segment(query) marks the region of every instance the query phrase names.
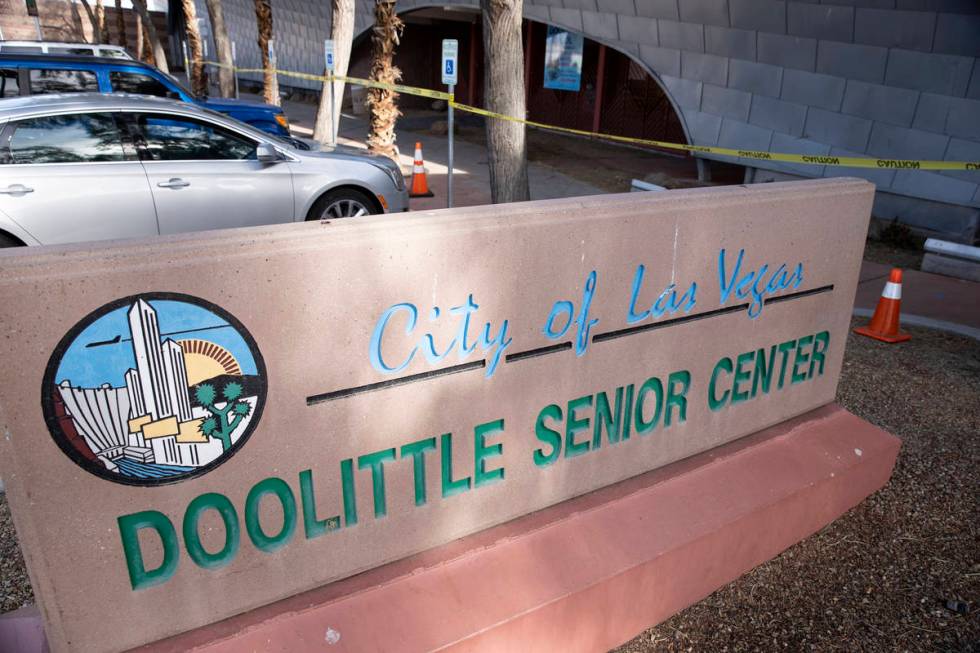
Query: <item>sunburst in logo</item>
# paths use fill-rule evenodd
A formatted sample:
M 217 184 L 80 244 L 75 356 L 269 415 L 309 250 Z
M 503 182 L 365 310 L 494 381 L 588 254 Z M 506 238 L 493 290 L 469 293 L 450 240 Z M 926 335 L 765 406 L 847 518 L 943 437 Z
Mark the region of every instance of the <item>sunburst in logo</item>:
M 141 485 L 169 483 L 203 473 L 223 462 L 247 439 L 261 415 L 266 393 L 264 364 L 254 341 L 241 323 L 218 307 L 186 295 L 151 293 L 119 300 L 90 314 L 66 336 L 52 356 L 46 372 L 42 400 L 48 425 L 57 444 L 77 463 L 99 476 L 123 483 Z

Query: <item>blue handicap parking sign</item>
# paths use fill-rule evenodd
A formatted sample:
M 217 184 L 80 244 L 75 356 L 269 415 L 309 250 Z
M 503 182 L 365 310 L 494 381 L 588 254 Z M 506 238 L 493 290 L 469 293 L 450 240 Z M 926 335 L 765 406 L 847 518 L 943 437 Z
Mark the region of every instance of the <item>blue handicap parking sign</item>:
M 446 60 L 446 67 L 445 74 L 448 75 L 453 75 L 454 73 L 454 61 L 452 60 Z

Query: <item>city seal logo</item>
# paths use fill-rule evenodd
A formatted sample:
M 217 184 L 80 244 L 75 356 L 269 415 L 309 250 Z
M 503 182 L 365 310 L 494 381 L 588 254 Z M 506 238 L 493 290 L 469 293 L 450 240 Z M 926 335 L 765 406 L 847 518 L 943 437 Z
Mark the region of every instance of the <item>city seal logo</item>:
M 266 397 L 266 369 L 256 343 L 241 323 L 221 308 L 191 296 L 169 293 L 147 293 L 112 302 L 88 315 L 64 337 L 49 360 L 42 390 L 42 405 L 47 425 L 58 446 L 73 460 L 94 475 L 128 485 L 161 485 L 180 481 L 208 472 L 230 458 L 245 442 L 260 420 Z

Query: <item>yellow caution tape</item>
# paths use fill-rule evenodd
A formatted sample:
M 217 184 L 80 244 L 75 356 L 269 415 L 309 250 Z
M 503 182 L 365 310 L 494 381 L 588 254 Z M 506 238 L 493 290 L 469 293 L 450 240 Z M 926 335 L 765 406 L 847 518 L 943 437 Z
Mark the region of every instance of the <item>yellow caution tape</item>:
M 333 80 L 371 88 L 379 88 L 395 92 L 449 101 L 453 97 L 449 93 L 422 88 L 396 84 L 390 84 L 362 78 L 343 76 L 332 76 Z M 328 76 L 297 72 L 277 69 L 275 72 L 279 75 L 323 83 L 328 82 Z M 265 73 L 263 68 L 234 68 L 235 72 L 244 73 Z M 206 61 L 203 64 L 219 67 L 227 67 L 219 62 Z
M 514 122 L 552 131 L 618 142 L 698 153 L 707 153 L 740 158 L 812 165 L 884 169 L 955 170 L 980 171 L 980 161 L 950 161 L 903 159 L 884 159 L 822 155 L 805 155 L 725 148 L 712 146 L 701 146 L 607 134 L 551 125 L 494 112 L 456 102 L 453 95 L 449 93 L 416 87 L 383 83 L 367 79 L 333 75 L 332 80 L 372 88 L 379 88 L 406 94 L 444 100 L 461 111 L 492 118 Z M 280 70 L 275 71 L 280 75 L 324 83 L 331 79 L 326 76 Z M 238 73 L 265 73 L 263 68 L 249 69 L 235 68 Z M 205 65 L 225 66 L 217 62 L 204 61 Z

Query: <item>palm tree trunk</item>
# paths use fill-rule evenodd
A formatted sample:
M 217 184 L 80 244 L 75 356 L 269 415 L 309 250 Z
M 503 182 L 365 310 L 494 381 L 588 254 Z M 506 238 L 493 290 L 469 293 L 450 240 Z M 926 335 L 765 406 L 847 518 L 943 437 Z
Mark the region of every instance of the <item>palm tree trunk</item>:
M 396 84 L 401 78 L 401 72 L 393 63 L 395 46 L 399 44 L 402 30 L 404 25 L 395 10 L 395 0 L 378 0 L 375 6 L 375 24 L 372 31 L 373 58 L 370 79 L 389 84 Z M 395 144 L 396 139 L 395 128 L 397 119 L 401 114 L 397 107 L 397 93 L 386 89 L 372 88 L 367 91 L 367 100 L 370 110 L 370 130 L 367 140 L 368 147 L 370 151 L 388 156 L 397 161 L 398 150 Z
M 101 34 L 99 24 L 95 13 L 87 0 L 81 0 L 83 6 L 86 12 L 92 31 L 92 43 L 101 43 Z
M 280 106 L 281 102 L 279 95 L 278 80 L 269 55 L 268 44 L 273 38 L 273 21 L 271 0 L 254 0 L 258 32 L 258 44 L 261 54 L 264 73 L 264 82 L 263 95 L 266 102 L 275 106 Z
M 115 0 L 115 7 L 118 42 L 119 45 L 125 49 L 128 49 L 125 15 L 121 5 L 121 0 Z M 136 56 L 139 57 L 139 52 L 137 49 Z
M 524 60 L 521 35 L 522 9 L 523 0 L 479 0 L 482 8 L 485 61 L 485 88 L 486 108 L 490 111 L 523 118 L 525 114 Z M 510 121 L 487 119 L 486 126 L 492 203 L 502 203 L 529 200 L 525 131 L 525 124 Z
M 341 77 L 346 76 L 348 72 L 353 35 L 355 14 L 354 0 L 333 0 L 332 11 L 331 37 L 334 42 L 334 75 Z M 339 130 L 340 112 L 345 85 L 344 81 L 334 81 L 334 95 L 335 101 L 333 125 L 330 124 L 330 108 L 329 90 L 325 82 L 320 98 L 314 126 L 314 139 L 321 143 L 326 143 L 332 134 Z
M 164 72 L 169 72 L 169 68 L 167 64 L 165 52 L 162 43 L 158 37 L 157 32 L 150 15 L 145 0 L 131 0 L 140 17 L 146 32 L 146 40 L 148 40 L 153 53 L 154 65 Z
M 189 64 L 190 69 L 186 72 L 189 78 L 192 92 L 198 96 L 205 96 L 207 92 L 207 86 L 204 74 L 203 49 L 194 0 L 182 0 L 181 4 L 183 9 L 186 27 L 186 34 L 190 60 Z
M 153 51 L 147 46 L 149 45 L 144 37 L 146 31 L 143 27 L 143 20 L 137 13 L 136 18 L 136 58 L 153 66 Z
M 109 42 L 105 11 L 103 0 L 96 0 L 95 17 L 99 27 L 99 38 L 96 42 L 101 44 Z
M 233 69 L 232 48 L 223 17 L 223 10 L 221 0 L 205 0 L 210 19 L 218 61 L 221 65 L 218 70 L 219 92 L 222 97 L 233 97 L 235 88 L 234 77 L 236 73 Z

